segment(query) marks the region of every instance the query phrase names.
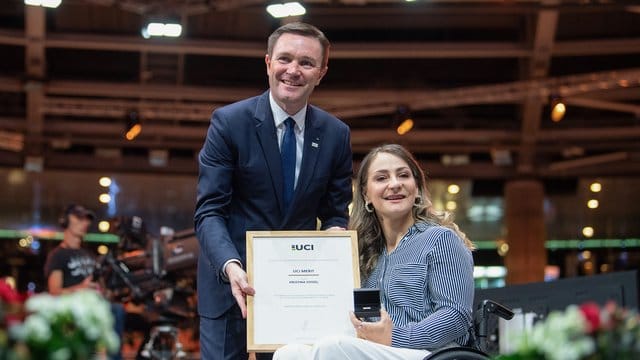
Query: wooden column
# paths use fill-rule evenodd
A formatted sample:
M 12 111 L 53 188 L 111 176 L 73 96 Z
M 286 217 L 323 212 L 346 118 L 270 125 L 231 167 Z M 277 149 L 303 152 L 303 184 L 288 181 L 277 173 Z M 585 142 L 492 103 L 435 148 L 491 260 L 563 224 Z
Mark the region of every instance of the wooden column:
M 25 59 L 25 68 L 27 80 L 25 82 L 24 88 L 26 95 L 26 114 L 25 155 L 25 169 L 32 171 L 42 171 L 43 147 L 42 137 L 44 126 L 43 106 L 45 101 L 45 92 L 43 86 L 43 82 L 46 75 L 46 54 L 45 50 L 46 18 L 45 8 L 38 6 L 25 6 L 25 30 L 26 34 Z
M 507 276 L 506 281 L 508 285 L 544 281 L 544 270 L 547 260 L 545 245 L 546 235 L 543 210 L 544 192 L 542 182 L 535 180 L 515 180 L 507 183 L 505 189 L 505 219 L 507 231 L 507 242 L 509 246 L 509 250 L 505 258 L 505 264 L 507 268 Z

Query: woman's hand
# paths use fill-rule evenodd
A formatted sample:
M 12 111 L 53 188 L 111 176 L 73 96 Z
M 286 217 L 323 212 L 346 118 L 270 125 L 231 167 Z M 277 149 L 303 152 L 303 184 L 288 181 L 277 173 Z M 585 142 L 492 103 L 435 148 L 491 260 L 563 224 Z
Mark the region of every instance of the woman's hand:
M 381 320 L 377 322 L 363 322 L 355 316 L 353 312 L 350 312 L 351 321 L 356 331 L 357 337 L 363 339 L 389 346 L 391 346 L 393 324 L 388 314 L 385 310 L 381 310 Z

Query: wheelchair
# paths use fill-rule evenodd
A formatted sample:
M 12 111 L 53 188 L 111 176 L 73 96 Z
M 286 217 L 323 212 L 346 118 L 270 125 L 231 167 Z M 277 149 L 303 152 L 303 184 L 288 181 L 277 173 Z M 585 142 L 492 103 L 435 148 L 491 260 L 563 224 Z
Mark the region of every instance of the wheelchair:
M 487 360 L 492 358 L 489 354 L 488 323 L 490 317 L 497 316 L 506 320 L 512 319 L 514 315 L 512 310 L 492 300 L 483 300 L 474 314 L 474 323 L 471 342 L 468 346 L 450 347 L 437 350 L 428 355 L 424 360 Z

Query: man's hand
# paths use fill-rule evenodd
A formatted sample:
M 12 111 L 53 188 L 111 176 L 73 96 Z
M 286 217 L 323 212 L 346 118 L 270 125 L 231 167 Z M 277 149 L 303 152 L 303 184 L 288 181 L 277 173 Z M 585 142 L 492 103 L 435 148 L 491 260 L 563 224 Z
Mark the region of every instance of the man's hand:
M 240 265 L 234 262 L 230 262 L 226 267 L 225 270 L 231 286 L 232 293 L 239 307 L 240 307 L 243 319 L 247 317 L 246 296 L 249 295 L 254 296 L 255 290 L 249 285 L 247 275 Z
M 385 310 L 381 310 L 381 320 L 377 322 L 363 322 L 355 316 L 353 312 L 350 312 L 351 321 L 356 331 L 357 337 L 363 339 L 384 345 L 391 346 L 393 324 L 388 314 Z

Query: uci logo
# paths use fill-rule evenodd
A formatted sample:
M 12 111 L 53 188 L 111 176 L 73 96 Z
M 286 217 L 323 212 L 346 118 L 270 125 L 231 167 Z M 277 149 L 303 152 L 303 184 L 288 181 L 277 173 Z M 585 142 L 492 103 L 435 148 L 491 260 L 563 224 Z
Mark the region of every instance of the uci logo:
M 299 251 L 306 250 L 310 251 L 314 250 L 314 245 L 312 244 L 292 244 L 291 246 L 291 250 L 294 251 Z

